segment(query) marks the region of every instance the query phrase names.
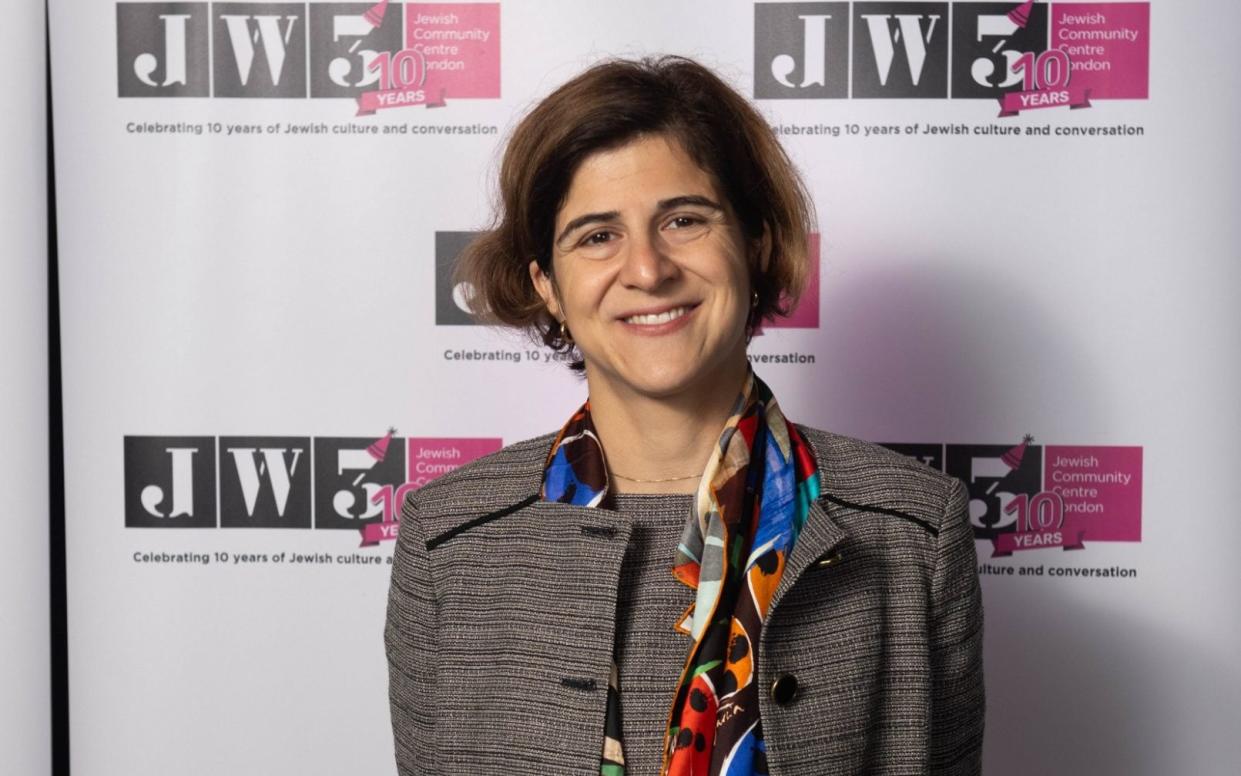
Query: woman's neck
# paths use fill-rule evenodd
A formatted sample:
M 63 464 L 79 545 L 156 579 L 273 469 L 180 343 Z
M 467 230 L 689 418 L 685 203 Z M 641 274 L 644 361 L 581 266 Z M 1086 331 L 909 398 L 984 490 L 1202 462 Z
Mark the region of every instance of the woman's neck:
M 613 491 L 627 493 L 694 493 L 697 489 L 703 472 L 744 384 L 748 364 L 744 361 L 724 374 L 700 381 L 701 385 L 671 396 L 651 397 L 624 387 L 618 389 L 609 381 L 596 381 L 590 387 L 591 418 L 604 449 Z M 668 478 L 685 478 L 662 482 L 634 482 Z

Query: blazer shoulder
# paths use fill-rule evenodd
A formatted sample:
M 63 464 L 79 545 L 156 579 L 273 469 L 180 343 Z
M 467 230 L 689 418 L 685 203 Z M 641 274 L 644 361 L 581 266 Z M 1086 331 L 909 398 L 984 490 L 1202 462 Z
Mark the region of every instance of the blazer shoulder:
M 881 512 L 894 512 L 910 517 L 936 531 L 943 521 L 953 489 L 960 481 L 918 460 L 875 443 L 817 428 L 795 424 L 814 450 L 821 478 L 821 499 L 841 505 Z
M 556 431 L 516 442 L 466 463 L 430 481 L 407 495 L 404 501 L 424 520 L 445 516 L 478 514 L 508 506 L 538 492 L 542 479 L 545 457 L 555 437 Z

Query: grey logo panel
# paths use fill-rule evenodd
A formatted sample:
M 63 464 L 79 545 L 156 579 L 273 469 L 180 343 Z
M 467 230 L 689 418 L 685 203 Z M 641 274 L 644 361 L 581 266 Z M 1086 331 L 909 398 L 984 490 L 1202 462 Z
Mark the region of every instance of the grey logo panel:
M 1048 6 L 1040 4 L 1031 7 L 1025 28 L 1019 27 L 1007 14 L 1013 10 L 1013 3 L 957 3 L 953 5 L 952 54 L 952 97 L 998 99 L 1003 93 L 1022 90 L 1023 78 L 1014 70 L 1016 61 L 1024 51 L 1037 55 L 1048 48 Z
M 961 480 L 966 484 L 972 502 L 978 502 L 986 509 L 977 515 L 971 508 L 971 520 L 976 538 L 989 540 L 1002 533 L 1011 532 L 1017 529 L 1016 513 L 1006 513 L 1003 509 L 1005 498 L 1023 494 L 1032 497 L 1040 492 L 1043 480 L 1042 465 L 1042 446 L 1029 444 L 1016 469 L 1002 458 L 1012 445 L 981 445 L 947 444 L 944 471 L 948 474 Z
M 402 439 L 394 438 L 384 452 L 380 461 L 374 452 L 374 438 L 316 437 L 314 441 L 315 475 L 315 528 L 358 530 L 364 524 L 382 521 L 384 516 L 382 500 L 376 498 L 380 489 L 387 484 L 394 491 L 405 483 L 405 448 Z
M 812 99 L 848 97 L 849 35 L 849 4 L 845 2 L 811 2 L 807 3 L 761 3 L 755 5 L 754 97 L 759 98 L 797 98 Z
M 860 2 L 853 5 L 852 97 L 857 98 L 948 98 L 949 3 L 916 2 Z
M 480 233 L 474 232 L 435 232 L 436 325 L 479 325 L 469 314 L 467 306 L 473 289 L 453 285 L 451 276 L 457 260 L 464 249 Z
M 216 524 L 216 498 L 215 439 L 210 436 L 125 436 L 123 442 L 125 527 L 152 528 L 214 528 Z
M 312 489 L 310 437 L 220 437 L 219 442 L 220 474 L 219 478 L 221 527 L 294 528 L 311 528 Z
M 210 89 L 210 66 L 208 36 L 208 3 L 118 3 L 117 11 L 118 96 L 123 97 L 208 97 Z
M 301 3 L 229 3 L 212 3 L 214 95 L 218 97 L 277 98 L 303 98 L 307 96 L 306 73 L 306 5 Z
M 380 70 L 369 68 L 381 51 L 396 55 L 402 47 L 403 6 L 399 4 L 388 5 L 379 27 L 374 27 L 365 13 L 374 6 L 368 3 L 314 3 L 309 6 L 310 44 L 311 98 L 354 98 L 362 92 L 379 89 Z

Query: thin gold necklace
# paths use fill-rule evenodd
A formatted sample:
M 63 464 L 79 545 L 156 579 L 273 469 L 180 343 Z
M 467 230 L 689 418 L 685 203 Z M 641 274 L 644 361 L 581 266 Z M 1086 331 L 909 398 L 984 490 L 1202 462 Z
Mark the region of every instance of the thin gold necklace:
M 677 477 L 653 479 L 642 479 L 629 477 L 612 471 L 612 475 L 622 479 L 634 482 L 653 483 L 657 483 L 677 481 L 701 477 L 702 473 Z

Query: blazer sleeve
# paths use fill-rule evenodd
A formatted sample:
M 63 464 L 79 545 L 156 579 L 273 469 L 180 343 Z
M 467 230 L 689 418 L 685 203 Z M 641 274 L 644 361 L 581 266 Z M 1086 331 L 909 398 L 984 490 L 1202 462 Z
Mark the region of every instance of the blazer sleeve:
M 982 657 L 983 615 L 973 531 L 969 521 L 969 497 L 963 482 L 955 479 L 947 500 L 938 539 L 936 565 L 932 583 L 931 640 L 932 699 L 930 741 L 931 773 L 941 776 L 963 776 L 980 774 L 985 704 Z
M 437 606 L 431 578 L 424 528 L 418 518 L 412 493 L 403 504 L 390 581 L 384 637 L 389 673 L 389 697 L 397 769 L 400 776 L 422 776 L 439 772 L 435 760 L 433 730 L 435 715 L 433 702 L 437 667 Z

